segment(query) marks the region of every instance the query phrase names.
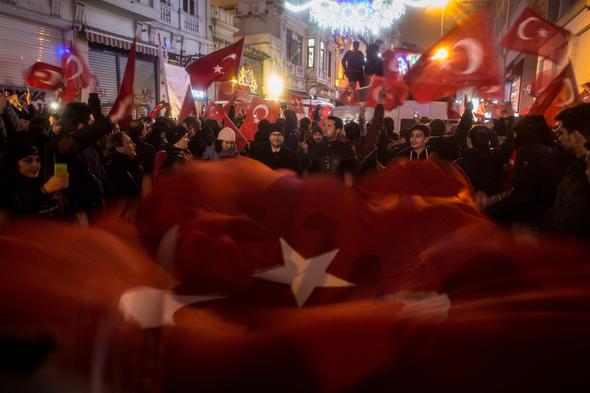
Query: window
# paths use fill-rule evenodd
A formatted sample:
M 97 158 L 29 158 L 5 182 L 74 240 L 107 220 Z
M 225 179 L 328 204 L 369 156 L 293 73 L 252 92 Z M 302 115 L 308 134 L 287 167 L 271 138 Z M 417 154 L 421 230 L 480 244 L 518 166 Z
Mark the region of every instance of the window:
M 183 0 L 183 11 L 190 14 L 191 15 L 196 15 L 196 8 L 195 4 L 196 0 Z
M 310 38 L 309 40 L 308 38 L 308 47 L 307 66 L 308 68 L 312 68 L 314 67 L 315 59 L 315 40 L 314 38 Z
M 301 65 L 302 55 L 301 57 L 302 47 L 302 37 L 296 33 L 290 30 L 287 30 L 287 56 L 288 56 L 287 60 L 292 63 L 297 65 Z
M 332 60 L 333 60 L 332 56 L 332 52 L 330 50 L 328 53 L 328 63 L 327 67 L 328 71 L 328 77 L 331 78 L 332 76 Z
M 320 47 L 319 62 L 318 67 L 323 70 L 325 70 L 326 69 L 325 64 L 325 42 L 321 41 L 320 43 Z

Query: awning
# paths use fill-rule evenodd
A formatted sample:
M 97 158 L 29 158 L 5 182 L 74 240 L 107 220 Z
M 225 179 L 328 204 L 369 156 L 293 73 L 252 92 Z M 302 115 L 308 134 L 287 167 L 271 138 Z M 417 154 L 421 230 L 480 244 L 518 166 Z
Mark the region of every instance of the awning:
M 289 88 L 285 88 L 285 93 L 292 95 L 294 95 L 304 99 L 310 99 L 313 97 L 304 91 L 301 91 Z
M 105 32 L 98 29 L 86 27 L 85 30 L 87 41 L 112 47 L 121 49 L 130 50 L 132 42 L 130 39 L 116 35 L 112 33 Z M 157 47 L 138 42 L 136 42 L 136 50 L 138 52 L 153 56 L 157 56 Z

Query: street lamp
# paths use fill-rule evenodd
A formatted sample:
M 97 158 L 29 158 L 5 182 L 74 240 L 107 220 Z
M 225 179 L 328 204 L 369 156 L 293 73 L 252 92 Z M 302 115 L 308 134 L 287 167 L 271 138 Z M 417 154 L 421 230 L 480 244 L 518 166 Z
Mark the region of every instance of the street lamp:
M 283 91 L 283 82 L 281 78 L 277 75 L 271 75 L 268 80 L 268 89 L 270 94 L 272 98 L 276 98 L 280 97 Z

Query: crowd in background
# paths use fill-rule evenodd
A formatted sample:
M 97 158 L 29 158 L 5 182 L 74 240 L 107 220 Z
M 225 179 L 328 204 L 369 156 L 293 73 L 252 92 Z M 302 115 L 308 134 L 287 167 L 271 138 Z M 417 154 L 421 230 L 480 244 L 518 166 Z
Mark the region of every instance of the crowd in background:
M 384 117 L 383 105 L 377 104 L 371 120 L 365 118 L 362 105 L 357 121 L 346 121 L 330 115 L 321 128 L 319 110 L 314 111 L 313 118 L 299 118 L 292 109 L 284 106 L 281 117 L 274 123 L 261 119 L 254 139 L 238 152 L 236 131 L 213 119 L 188 117 L 178 122 L 166 115 L 158 118 L 144 117 L 132 121 L 122 131 L 117 125 L 129 112 L 130 104 L 109 117 L 103 115 L 97 94 L 91 92 L 87 103 L 70 103 L 59 112 L 41 111 L 31 103 L 29 93 L 21 99 L 16 95 L 3 94 L 0 104 L 0 154 L 1 208 L 8 217 L 35 215 L 67 219 L 98 214 L 105 211 L 110 202 L 117 200 L 134 201 L 140 197 L 145 178 L 157 176 L 192 160 L 222 160 L 248 156 L 275 170 L 282 170 L 301 177 L 317 174 L 336 176 L 351 185 L 360 177 L 385 167 L 397 159 L 418 160 L 443 159 L 459 167 L 471 182 L 481 209 L 492 218 L 502 223 L 590 237 L 590 166 L 588 156 L 590 136 L 590 104 L 580 104 L 559 114 L 557 123 L 551 129 L 542 116 L 515 117 L 510 114 L 489 124 L 475 124 L 471 104 L 467 103 L 459 124 L 451 126 L 439 119 L 418 122 L 408 129 L 395 130 L 393 118 Z M 244 120 L 244 115 L 231 106 L 228 115 L 238 128 Z

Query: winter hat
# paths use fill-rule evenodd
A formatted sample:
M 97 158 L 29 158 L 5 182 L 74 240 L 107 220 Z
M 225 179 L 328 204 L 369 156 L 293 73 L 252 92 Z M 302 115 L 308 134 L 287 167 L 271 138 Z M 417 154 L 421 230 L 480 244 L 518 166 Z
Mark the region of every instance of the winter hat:
M 184 127 L 181 126 L 177 126 L 171 129 L 167 130 L 166 131 L 166 140 L 172 145 L 176 144 L 184 135 L 188 134 L 188 130 Z
M 236 135 L 234 131 L 230 128 L 226 127 L 222 129 L 221 130 L 218 135 L 217 140 L 225 141 L 230 142 L 234 142 L 235 144 L 236 139 Z
M 28 156 L 33 155 L 39 156 L 40 154 L 39 149 L 35 141 L 31 138 L 26 137 L 16 137 L 10 147 L 10 155 L 15 163 L 16 162 Z

